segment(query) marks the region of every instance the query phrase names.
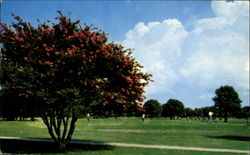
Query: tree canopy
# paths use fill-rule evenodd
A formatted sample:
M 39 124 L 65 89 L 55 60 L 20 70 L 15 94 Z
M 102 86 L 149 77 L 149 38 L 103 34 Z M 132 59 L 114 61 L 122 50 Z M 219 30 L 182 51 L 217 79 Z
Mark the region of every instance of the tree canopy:
M 171 119 L 176 116 L 178 117 L 182 117 L 184 112 L 184 106 L 182 102 L 176 99 L 169 99 L 166 104 L 163 104 L 163 109 L 162 116 L 165 117 L 170 117 Z
M 221 86 L 220 88 L 216 89 L 215 93 L 216 95 L 213 99 L 213 100 L 215 103 L 215 107 L 217 107 L 220 114 L 221 113 L 223 115 L 225 123 L 227 120 L 228 116 L 234 115 L 239 112 L 240 112 L 241 108 L 241 101 L 238 94 L 232 86 L 227 86 L 227 85 L 225 86 Z
M 144 109 L 147 116 L 148 115 L 150 118 L 159 117 L 161 116 L 161 110 L 162 112 L 161 105 L 159 102 L 159 101 L 152 99 L 147 101 L 146 101 L 143 106 Z
M 189 108 L 184 108 L 184 116 L 187 117 L 191 117 L 191 119 L 194 115 L 195 117 L 195 113 L 193 109 Z
M 97 28 L 87 25 L 81 26 L 79 20 L 74 22 L 69 18 L 63 15 L 59 10 L 59 16 L 55 18 L 58 23 L 54 23 L 49 21 L 42 23 L 40 21 L 38 27 L 33 27 L 30 22 L 25 22 L 20 16 L 13 15 L 17 22 L 9 26 L 5 24 L 1 23 L 0 30 L 0 41 L 2 45 L 1 68 L 1 83 L 2 89 L 9 90 L 14 89 L 18 96 L 22 96 L 30 99 L 35 102 L 35 107 L 48 129 L 49 133 L 61 150 L 70 142 L 75 126 L 76 122 L 82 113 L 88 109 L 93 104 L 98 104 L 100 107 L 121 105 L 128 108 L 132 106 L 139 110 L 143 110 L 141 102 L 144 100 L 144 87 L 149 83 L 151 75 L 141 71 L 142 66 L 131 56 L 133 50 L 125 48 L 121 45 L 112 42 L 108 42 L 108 38 L 106 34 Z

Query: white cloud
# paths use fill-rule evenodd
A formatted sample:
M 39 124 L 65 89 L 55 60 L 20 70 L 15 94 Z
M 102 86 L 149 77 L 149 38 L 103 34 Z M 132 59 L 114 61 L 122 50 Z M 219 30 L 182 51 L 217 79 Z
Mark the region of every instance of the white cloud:
M 223 17 L 229 19 L 233 19 L 233 20 L 242 16 L 248 16 L 249 14 L 249 2 L 245 1 L 226 2 L 224 2 L 226 1 L 219 1 L 215 2 L 212 2 L 211 6 L 213 10 L 217 17 Z
M 183 25 L 178 19 L 168 19 L 158 22 L 153 22 L 146 24 L 142 22 L 138 24 L 126 34 L 123 44 L 128 47 L 135 48 L 134 56 L 141 64 L 145 66 L 145 71 L 153 74 L 155 82 L 150 85 L 147 89 L 147 95 L 150 97 L 164 95 L 167 97 L 170 94 L 174 96 L 186 96 L 182 99 L 189 97 L 191 99 L 187 102 L 198 102 L 197 98 L 202 102 L 211 103 L 206 94 L 210 94 L 221 85 L 232 85 L 240 91 L 240 96 L 243 95 L 245 105 L 249 103 L 249 97 L 243 92 L 249 91 L 249 2 L 245 1 L 226 2 L 220 1 L 212 1 L 211 7 L 216 17 L 200 19 L 195 22 L 193 30 L 188 32 Z M 188 92 L 188 94 L 180 94 L 180 92 Z
M 174 81 L 178 80 L 178 77 L 173 69 L 173 64 L 174 66 L 176 60 L 181 54 L 181 45 L 183 41 L 187 35 L 187 33 L 184 29 L 182 24 L 177 20 L 173 19 L 169 19 L 162 22 L 151 22 L 146 25 L 143 23 L 138 23 L 134 28 L 127 33 L 126 38 L 123 43 L 128 47 L 134 48 L 136 49 L 134 55 L 140 63 L 144 65 L 146 71 L 154 75 L 154 79 L 156 82 L 147 90 L 151 94 L 158 93 L 166 89 L 170 88 L 174 83 Z M 169 87 L 164 87 L 167 85 Z

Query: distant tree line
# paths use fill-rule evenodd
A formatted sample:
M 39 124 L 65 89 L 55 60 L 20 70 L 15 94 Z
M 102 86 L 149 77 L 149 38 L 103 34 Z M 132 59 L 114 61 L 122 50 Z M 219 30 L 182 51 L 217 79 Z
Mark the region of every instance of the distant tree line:
M 161 104 L 157 99 L 151 99 L 145 102 L 143 106 L 144 111 L 138 111 L 136 105 L 131 104 L 130 107 L 126 107 L 121 104 L 110 104 L 104 107 L 97 103 L 92 105 L 82 113 L 82 117 L 85 117 L 88 112 L 91 116 L 99 118 L 114 117 L 130 117 L 134 116 L 139 117 L 144 113 L 148 118 L 157 118 L 161 117 L 173 119 L 185 118 L 190 119 L 202 119 L 204 120 L 208 118 L 208 114 L 211 110 L 214 113 L 212 118 L 223 118 L 226 122 L 228 117 L 245 118 L 250 117 L 250 106 L 241 107 L 241 101 L 237 93 L 232 86 L 222 86 L 215 91 L 216 96 L 212 100 L 216 103 L 212 106 L 202 107 L 193 109 L 185 106 L 182 102 L 176 99 L 169 99 L 165 104 Z M 0 90 L 0 113 L 1 117 L 7 120 L 22 120 L 28 118 L 34 120 L 38 115 L 34 109 L 34 102 L 31 98 L 27 98 L 15 90 L 7 90 L 9 91 Z
M 185 108 L 183 103 L 180 101 L 176 99 L 169 99 L 166 103 L 161 105 L 157 100 L 152 99 L 145 102 L 144 106 L 145 114 L 150 118 L 156 118 L 161 117 L 173 119 L 185 118 L 194 119 L 202 119 L 204 120 L 208 118 L 208 114 L 210 111 L 213 112 L 213 118 L 217 118 L 221 119 L 224 118 L 224 114 L 220 112 L 219 107 L 215 106 L 210 106 L 198 108 L 193 109 L 188 107 Z M 227 117 L 244 118 L 250 117 L 250 106 L 245 106 L 243 107 L 238 109 L 230 112 L 227 112 Z
M 38 116 L 36 112 L 32 98 L 28 98 L 22 95 L 20 95 L 20 93 L 14 89 L 5 90 L 1 89 L 3 90 L 0 90 L 0 116 L 6 120 L 10 121 L 17 120 L 23 120 L 27 118 L 30 118 L 31 120 L 35 120 L 33 119 Z
M 205 107 L 192 109 L 187 107 L 185 108 L 184 104 L 180 101 L 176 99 L 169 99 L 166 103 L 161 105 L 157 100 L 152 99 L 147 101 L 144 105 L 144 109 L 147 116 L 151 118 L 156 117 L 163 117 L 173 119 L 184 118 L 182 117 L 193 119 L 193 118 L 198 119 L 205 119 L 207 118 L 210 111 L 214 113 L 213 117 L 223 118 L 226 123 L 229 117 L 243 118 L 247 118 L 250 117 L 250 106 L 241 107 L 241 101 L 238 94 L 232 86 L 221 86 L 220 88 L 216 89 L 215 93 L 216 95 L 212 100 L 214 101 L 214 105 L 209 107 Z
M 17 91 L 17 89 L 1 89 L 0 92 L 0 117 L 5 120 L 11 121 L 18 120 L 28 120 L 26 119 L 34 120 L 36 116 L 37 117 L 40 117 L 38 112 L 36 110 L 36 100 L 33 98 L 29 97 L 25 97 L 25 95 L 22 95 L 21 92 Z M 142 112 L 138 111 L 138 105 L 134 104 L 124 106 L 123 104 L 113 104 L 111 103 L 105 106 L 100 105 L 102 104 L 97 103 L 93 103 L 87 108 L 83 111 L 82 112 L 81 117 L 85 117 L 88 113 L 92 116 L 97 118 L 118 117 L 124 117 L 141 116 Z

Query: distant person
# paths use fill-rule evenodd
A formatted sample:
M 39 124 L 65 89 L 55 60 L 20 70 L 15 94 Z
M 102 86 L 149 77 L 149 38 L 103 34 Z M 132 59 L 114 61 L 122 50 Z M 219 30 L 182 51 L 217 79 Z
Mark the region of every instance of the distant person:
M 208 123 L 212 123 L 212 118 L 213 112 L 209 111 L 211 112 L 208 113 L 209 117 Z
M 91 122 L 91 118 L 89 113 L 87 113 L 87 120 L 89 124 Z
M 186 119 L 187 122 L 191 121 L 190 120 L 189 116 L 187 116 Z
M 144 123 L 145 119 L 145 114 L 143 112 L 142 116 L 142 120 Z

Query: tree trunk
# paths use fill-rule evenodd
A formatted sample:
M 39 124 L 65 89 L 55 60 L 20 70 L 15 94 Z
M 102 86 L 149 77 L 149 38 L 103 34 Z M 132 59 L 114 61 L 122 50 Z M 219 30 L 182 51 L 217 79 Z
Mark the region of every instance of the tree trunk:
M 228 120 L 228 113 L 225 112 L 224 115 L 224 122 L 227 122 Z
M 34 121 L 35 119 L 33 115 L 31 118 L 31 121 Z
M 75 124 L 78 119 L 78 118 L 73 116 L 71 121 L 70 126 L 67 137 L 65 140 L 65 142 L 66 146 L 69 142 L 70 144 L 71 138 L 72 140 L 73 133 L 75 129 Z
M 48 129 L 49 134 L 56 144 L 57 148 L 61 151 L 63 151 L 67 146 L 70 142 L 72 138 L 73 133 L 75 128 L 75 124 L 78 119 L 78 118 L 73 116 L 71 119 L 69 126 L 70 125 L 68 128 L 69 119 L 70 120 L 68 117 L 63 119 L 63 131 L 64 132 L 58 131 L 62 129 L 61 128 L 62 124 L 60 123 L 59 122 L 56 126 L 55 119 L 60 119 L 53 116 L 55 118 L 50 118 L 51 116 L 44 116 L 46 117 L 42 117 L 42 118 Z M 57 122 L 60 121 L 62 120 L 57 120 Z
M 224 122 L 227 122 L 228 121 L 227 116 L 224 116 Z
M 57 146 L 60 151 L 63 151 L 66 147 L 67 144 L 65 142 L 61 141 L 57 143 Z

